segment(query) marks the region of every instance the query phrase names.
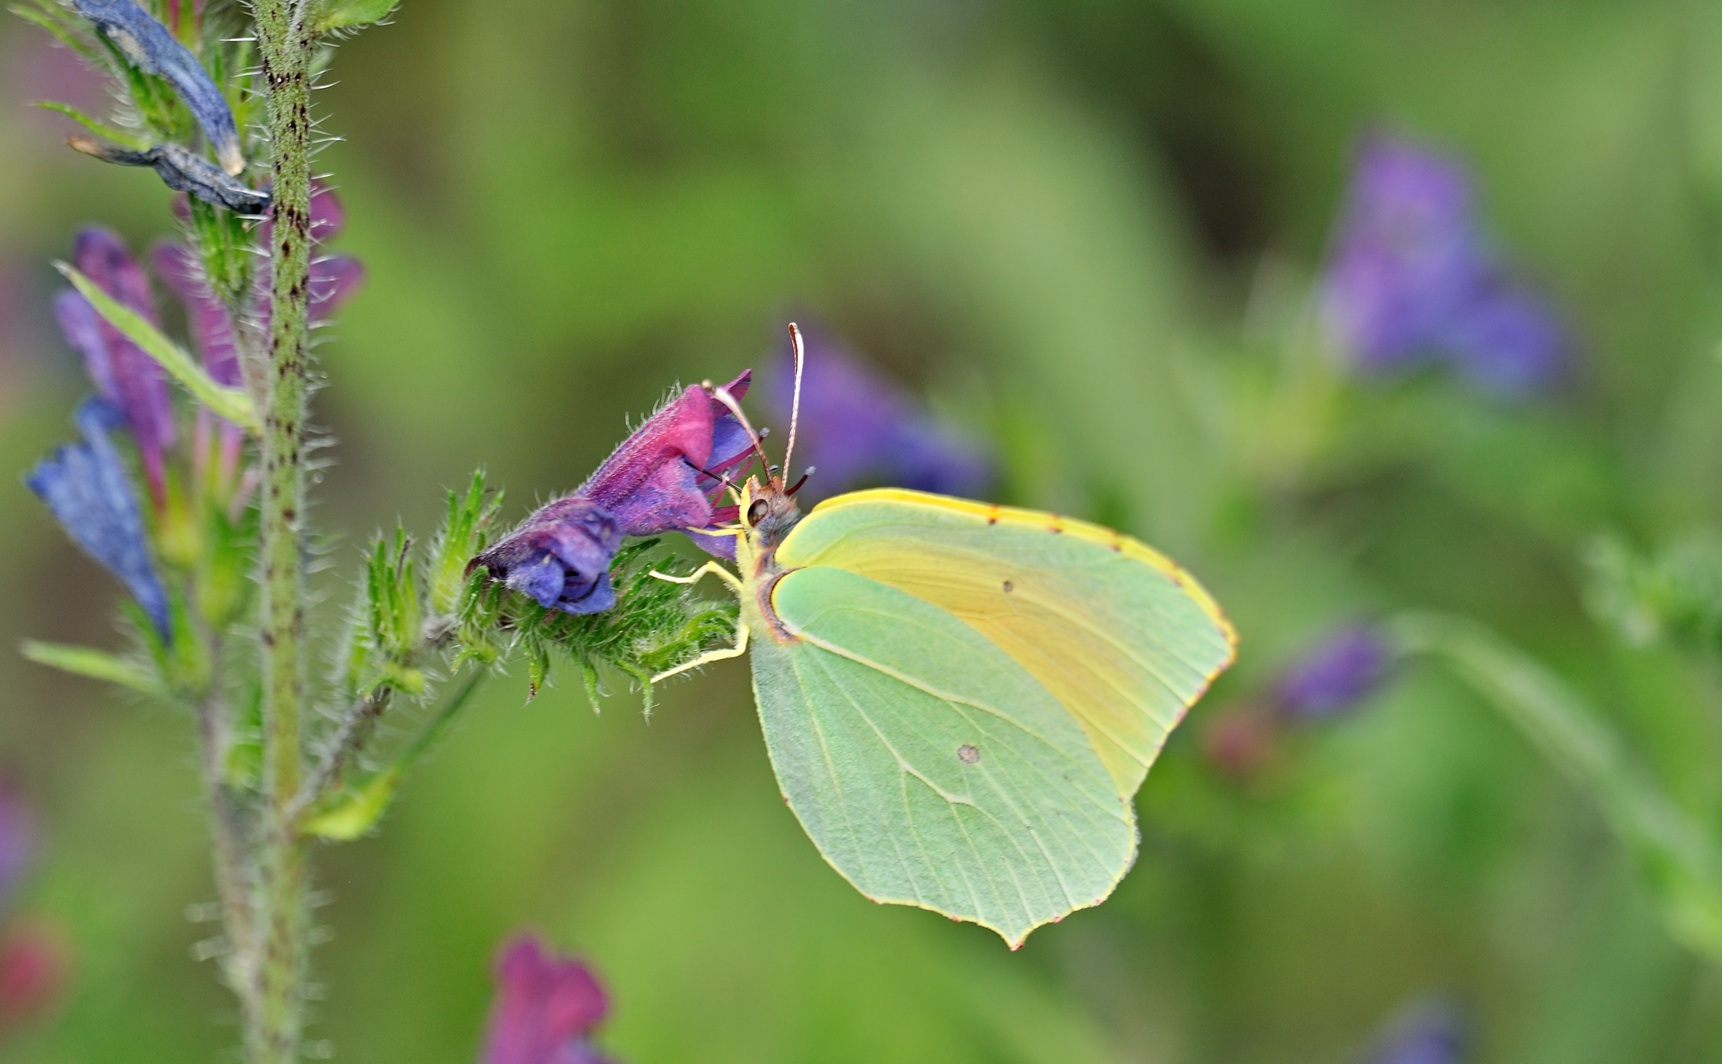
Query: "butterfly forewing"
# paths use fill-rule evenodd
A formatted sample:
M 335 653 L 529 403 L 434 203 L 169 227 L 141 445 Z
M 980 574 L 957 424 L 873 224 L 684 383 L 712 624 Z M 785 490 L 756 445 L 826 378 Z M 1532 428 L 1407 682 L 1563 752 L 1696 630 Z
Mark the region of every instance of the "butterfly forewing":
M 811 566 L 778 579 L 769 596 L 781 628 L 774 638 L 756 607 L 744 599 L 745 618 L 758 634 L 751 649 L 755 692 L 772 761 L 789 804 L 830 864 L 875 900 L 913 904 L 992 927 L 1014 946 L 1033 928 L 1107 896 L 1134 859 L 1136 834 L 1132 812 L 1079 726 L 1046 689 L 985 636 L 944 610 L 854 572 Z
M 1123 797 L 1134 795 L 1170 731 L 1233 656 L 1233 632 L 1207 594 L 1172 562 L 1139 542 L 1096 525 L 1034 511 L 997 507 L 898 489 L 844 494 L 819 505 L 787 537 L 776 554 L 781 567 L 815 566 L 842 569 L 894 588 L 958 616 L 1046 689 L 1079 724 Z

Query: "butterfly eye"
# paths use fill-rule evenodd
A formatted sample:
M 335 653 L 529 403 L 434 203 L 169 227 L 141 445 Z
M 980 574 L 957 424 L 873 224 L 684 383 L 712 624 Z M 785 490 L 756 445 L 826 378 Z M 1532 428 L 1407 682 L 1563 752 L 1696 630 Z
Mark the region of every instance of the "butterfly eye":
M 748 526 L 756 526 L 767 514 L 769 510 L 769 505 L 766 499 L 760 498 L 752 501 L 747 511 L 746 518 Z

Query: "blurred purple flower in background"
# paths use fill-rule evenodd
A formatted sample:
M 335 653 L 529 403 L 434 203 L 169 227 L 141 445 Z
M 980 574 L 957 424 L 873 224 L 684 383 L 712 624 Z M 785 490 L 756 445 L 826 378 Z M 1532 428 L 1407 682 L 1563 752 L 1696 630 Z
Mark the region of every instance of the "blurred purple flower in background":
M 802 329 L 806 351 L 796 452 L 818 469 L 806 492 L 817 499 L 862 486 L 892 486 L 966 497 L 983 496 L 996 476 L 992 456 L 978 443 L 937 423 L 921 405 L 817 329 Z M 789 424 L 793 394 L 794 370 L 792 349 L 785 347 L 768 399 L 776 421 Z
M 1560 320 L 1543 299 L 1509 273 L 1485 239 L 1476 216 L 1472 179 L 1462 163 L 1411 141 L 1388 135 L 1371 135 L 1360 146 L 1323 284 L 1323 312 L 1329 329 L 1363 372 L 1379 373 L 1422 362 L 1447 361 L 1479 386 L 1497 395 L 1522 398 L 1557 385 L 1571 365 L 1570 341 Z
M 89 374 L 101 395 L 121 411 L 136 443 L 153 499 L 159 508 L 165 502 L 164 453 L 172 447 L 175 437 L 172 405 L 164 370 L 142 350 L 99 316 L 92 305 L 74 290 L 63 289 L 55 299 L 55 314 L 67 341 L 82 354 Z M 94 226 L 80 231 L 74 240 L 73 265 L 111 297 L 159 326 L 146 274 L 115 232 Z
M 520 934 L 506 944 L 496 963 L 497 993 L 490 1015 L 480 1064 L 605 1064 L 606 1059 L 592 1046 L 591 1034 L 608 1013 L 608 998 L 590 970 L 576 960 L 549 952 L 533 935 Z
M 40 462 L 27 479 L 28 487 L 44 501 L 76 544 L 123 582 L 166 641 L 171 633 L 168 602 L 150 555 L 140 510 L 133 488 L 108 432 L 122 423 L 120 411 L 100 397 L 87 400 L 79 409 L 75 419 L 84 441 L 62 446 Z
M 15 788 L 9 784 L 0 784 L 0 907 L 9 902 L 34 860 L 37 848 L 37 826 L 34 812 Z
M 1273 706 L 1285 717 L 1307 720 L 1327 718 L 1345 713 L 1377 691 L 1388 678 L 1395 656 L 1394 648 L 1382 631 L 1374 627 L 1360 624 L 1342 627 L 1331 634 L 1284 673 L 1273 692 Z
M 1461 1064 L 1468 1054 L 1470 1040 L 1470 1024 L 1464 1011 L 1452 1003 L 1439 1000 L 1430 1000 L 1415 1004 L 1390 1023 L 1385 1033 L 1363 1059 L 1368 1064 Z

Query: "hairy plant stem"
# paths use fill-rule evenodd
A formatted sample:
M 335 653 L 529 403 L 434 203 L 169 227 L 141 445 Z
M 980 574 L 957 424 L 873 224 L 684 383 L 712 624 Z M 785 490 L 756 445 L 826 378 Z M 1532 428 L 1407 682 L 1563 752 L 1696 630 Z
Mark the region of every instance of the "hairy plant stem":
M 260 545 L 262 597 L 263 757 L 264 804 L 258 867 L 256 985 L 246 1009 L 246 1051 L 249 1064 L 294 1064 L 301 1059 L 303 988 L 308 968 L 307 853 L 293 814 L 303 772 L 305 691 L 302 655 L 304 608 L 301 522 L 305 481 L 302 457 L 309 384 L 307 325 L 310 246 L 310 69 L 313 46 L 303 0 L 254 0 L 254 11 L 268 105 L 273 201 L 271 308 L 266 364 Z
M 213 689 L 198 698 L 197 719 L 204 784 L 209 805 L 213 871 L 219 899 L 222 922 L 228 949 L 222 966 L 229 985 L 244 1000 L 250 996 L 255 985 L 255 957 L 252 896 L 244 816 L 226 779 L 226 762 L 232 743 L 230 709 Z

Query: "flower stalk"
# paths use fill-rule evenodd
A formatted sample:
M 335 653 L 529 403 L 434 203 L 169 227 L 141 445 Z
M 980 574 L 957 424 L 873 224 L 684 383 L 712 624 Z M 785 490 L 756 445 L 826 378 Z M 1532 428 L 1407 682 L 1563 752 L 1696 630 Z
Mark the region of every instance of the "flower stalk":
M 304 978 L 307 970 L 307 846 L 295 823 L 295 800 L 302 785 L 305 695 L 302 647 L 304 631 L 301 524 L 304 492 L 303 448 L 309 384 L 307 332 L 310 296 L 310 71 L 314 44 L 302 0 L 257 0 L 254 9 L 266 91 L 274 204 L 271 237 L 271 309 L 264 387 L 260 553 L 262 595 L 263 759 L 264 818 L 258 892 L 258 966 L 255 989 L 246 1011 L 246 1050 L 251 1064 L 292 1064 L 300 1059 Z

